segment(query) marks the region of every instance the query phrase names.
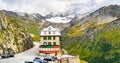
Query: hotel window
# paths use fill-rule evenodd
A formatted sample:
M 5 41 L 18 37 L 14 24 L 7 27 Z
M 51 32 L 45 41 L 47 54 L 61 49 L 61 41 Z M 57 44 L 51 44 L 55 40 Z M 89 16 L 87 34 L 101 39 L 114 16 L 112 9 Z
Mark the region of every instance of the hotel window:
M 57 38 L 54 36 L 53 39 L 54 40 Z
M 51 45 L 51 42 L 48 42 L 48 45 Z
M 53 45 L 56 45 L 56 42 L 53 42 Z
M 47 37 L 43 37 L 44 40 L 47 40 Z
M 44 31 L 44 35 L 46 35 L 46 31 Z
M 55 35 L 55 31 L 53 31 L 54 36 Z
M 48 40 L 51 40 L 51 37 L 49 35 Z
M 47 42 L 44 42 L 43 45 L 47 45 Z
M 51 34 L 50 30 L 49 33 L 50 34 Z

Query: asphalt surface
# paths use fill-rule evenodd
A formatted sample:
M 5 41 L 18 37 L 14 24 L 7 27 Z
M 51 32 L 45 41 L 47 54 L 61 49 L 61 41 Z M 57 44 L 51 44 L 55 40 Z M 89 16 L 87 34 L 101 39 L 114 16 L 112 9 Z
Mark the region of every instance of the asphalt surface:
M 39 49 L 39 45 L 41 44 L 37 43 L 33 43 L 36 45 L 34 47 L 30 49 L 16 55 L 14 55 L 16 56 L 12 58 L 0 59 L 0 63 L 24 63 L 26 61 L 34 61 L 32 60 L 36 57 L 44 58 L 43 57 L 38 55 L 39 53 L 38 54 Z

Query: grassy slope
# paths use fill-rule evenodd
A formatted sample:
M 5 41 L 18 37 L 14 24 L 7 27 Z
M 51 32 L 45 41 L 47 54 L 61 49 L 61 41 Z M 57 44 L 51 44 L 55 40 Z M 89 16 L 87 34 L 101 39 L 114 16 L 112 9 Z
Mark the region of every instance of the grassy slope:
M 29 20 L 24 22 L 20 21 L 19 22 L 20 24 L 27 28 L 28 32 L 30 32 L 30 33 L 35 35 L 39 35 L 39 28 L 37 27 L 41 26 L 36 22 L 30 21 Z
M 28 32 L 34 35 L 36 36 L 31 38 L 34 40 L 32 41 L 34 41 L 38 42 L 40 39 L 39 32 L 40 34 L 40 24 L 37 22 L 32 21 L 28 20 L 29 21 L 23 21 L 25 22 L 19 21 L 19 24 L 23 25 L 27 30 Z
M 118 42 L 119 41 L 120 43 L 120 29 L 115 29 L 117 30 L 114 30 L 106 32 L 103 33 L 98 35 L 98 39 L 102 37 L 104 37 L 114 43 Z
M 37 43 L 40 39 L 39 32 L 40 34 L 40 27 L 39 29 L 40 26 L 37 22 L 29 21 L 27 22 L 25 22 L 27 23 L 23 25 L 27 28 L 28 32 L 35 35 L 36 36 L 32 38 L 34 42 L 35 40 Z
M 29 24 L 30 25 L 26 26 L 29 32 L 35 35 L 39 35 L 39 27 L 38 29 L 39 25 L 36 23 L 31 21 L 30 23 L 30 21 L 28 22 Z
M 68 44 L 70 45 L 64 48 L 70 53 L 68 54 L 76 54 L 80 55 L 80 58 L 84 60 L 86 60 L 91 63 L 96 63 L 100 62 L 98 63 L 105 62 L 109 62 L 111 58 L 111 60 L 115 63 L 116 62 L 120 62 L 117 60 L 119 60 L 115 54 L 120 54 L 120 44 L 119 46 L 120 42 L 120 29 L 116 29 L 116 30 L 106 32 L 102 32 L 104 33 L 98 34 L 98 35 L 94 41 L 82 42 L 81 40 L 77 40 L 71 43 Z M 74 30 L 74 35 L 72 35 L 73 32 L 71 31 L 70 31 L 66 34 L 62 36 L 67 36 L 68 38 L 73 39 L 73 37 L 76 37 L 80 35 L 82 33 L 80 32 L 75 31 L 76 29 L 77 31 L 77 28 L 75 28 L 75 30 L 74 29 L 71 29 Z M 103 54 L 105 54 L 104 52 L 104 48 L 102 52 L 101 49 L 103 48 L 101 44 L 105 45 L 104 44 L 105 41 L 105 43 L 108 42 L 110 46 L 113 46 L 109 49 L 111 50 L 106 51 L 110 54 L 106 55 Z M 91 26 L 90 24 L 89 28 L 94 27 L 94 25 Z M 65 43 L 63 39 L 62 45 L 66 43 L 66 41 Z M 104 59 L 100 59 L 104 57 L 105 57 Z M 103 28 L 103 30 L 105 29 L 107 28 Z M 117 58 L 116 60 L 113 59 Z M 104 47 L 105 49 L 107 48 L 105 47 Z M 99 26 L 101 26 L 100 24 Z M 106 40 L 103 40 L 104 39 Z

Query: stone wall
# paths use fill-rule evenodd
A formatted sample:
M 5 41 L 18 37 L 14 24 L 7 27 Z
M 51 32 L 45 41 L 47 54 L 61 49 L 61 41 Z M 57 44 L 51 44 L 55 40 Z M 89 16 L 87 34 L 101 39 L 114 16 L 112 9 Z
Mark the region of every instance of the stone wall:
M 75 57 L 71 57 L 63 58 L 58 60 L 57 63 L 80 63 L 80 61 L 79 56 L 73 56 Z

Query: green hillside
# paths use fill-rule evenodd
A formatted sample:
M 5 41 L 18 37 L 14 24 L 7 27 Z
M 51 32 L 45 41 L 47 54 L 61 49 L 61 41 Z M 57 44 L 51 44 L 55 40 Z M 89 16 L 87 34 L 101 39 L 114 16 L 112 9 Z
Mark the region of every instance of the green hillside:
M 69 54 L 75 54 L 79 55 L 81 60 L 84 60 L 90 63 L 120 63 L 120 19 L 119 15 L 120 15 L 119 9 L 120 11 L 120 6 L 116 5 L 109 5 L 111 6 L 106 6 L 99 9 L 85 17 L 81 19 L 76 19 L 77 21 L 78 22 L 74 24 L 74 25 L 63 31 L 62 38 L 63 41 L 61 43 L 61 47 L 66 49 L 67 50 Z
M 117 29 L 106 31 L 109 27 L 108 26 L 107 28 L 108 24 L 103 24 L 105 25 L 92 26 L 92 28 L 90 24 L 89 28 L 88 26 L 86 30 L 88 29 L 93 29 L 94 31 L 93 27 L 94 28 L 98 30 L 102 27 L 101 32 L 98 34 L 96 36 L 93 40 L 88 40 L 86 41 L 80 40 L 84 37 L 80 38 L 82 37 L 79 37 L 85 35 L 81 33 L 83 33 L 86 31 L 84 30 L 83 30 L 84 32 L 79 32 L 80 34 L 75 35 L 77 37 L 74 37 L 75 36 L 71 37 L 73 33 L 70 33 L 72 34 L 69 33 L 73 31 L 70 31 L 64 35 L 63 34 L 63 38 L 67 38 L 65 39 L 67 40 L 63 39 L 62 46 L 63 47 L 67 50 L 69 54 L 77 54 L 81 56 L 79 57 L 83 60 L 85 60 L 89 62 L 90 63 L 119 63 L 120 61 L 120 44 L 119 46 L 120 42 L 120 30 L 119 28 Z M 74 34 L 75 34 L 76 31 L 74 31 Z M 73 42 L 71 41 L 74 40 Z M 89 33 L 88 31 L 87 33 Z
M 36 35 L 40 35 L 39 34 L 40 27 L 39 29 L 40 25 L 38 22 L 30 21 L 29 19 L 28 21 L 22 22 L 20 20 L 19 24 L 20 22 L 22 26 L 23 25 L 26 29 L 27 27 L 27 31 L 32 34 Z

